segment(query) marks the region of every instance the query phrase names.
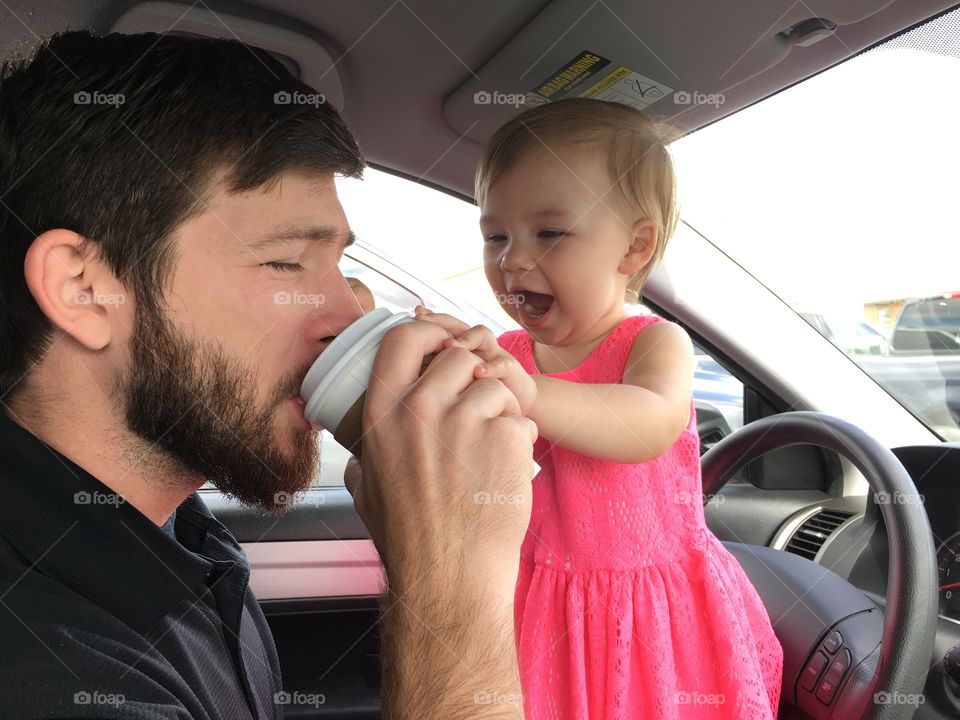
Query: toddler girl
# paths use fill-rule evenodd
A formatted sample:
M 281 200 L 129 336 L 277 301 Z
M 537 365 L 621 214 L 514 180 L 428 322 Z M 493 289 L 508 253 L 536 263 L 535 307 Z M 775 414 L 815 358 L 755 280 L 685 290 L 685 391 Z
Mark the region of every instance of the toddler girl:
M 781 682 L 782 651 L 760 599 L 736 560 L 706 527 L 702 503 L 698 433 L 692 393 L 694 357 L 690 339 L 680 326 L 653 315 L 629 316 L 625 309 L 625 296 L 638 301 L 640 289 L 661 256 L 677 222 L 673 168 L 660 129 L 636 109 L 614 103 L 576 98 L 529 109 L 498 130 L 485 151 L 476 176 L 487 279 L 504 310 L 524 328 L 495 338 L 489 330 L 417 308 L 419 317 L 444 325 L 457 338 L 446 341 L 475 351 L 485 362 L 475 369 L 476 377 L 497 377 L 515 393 L 522 411 L 540 428 L 533 457 L 543 469 L 533 481 L 533 513 L 522 548 L 515 602 L 515 626 L 526 716 L 529 720 L 679 718 L 762 719 L 776 717 Z

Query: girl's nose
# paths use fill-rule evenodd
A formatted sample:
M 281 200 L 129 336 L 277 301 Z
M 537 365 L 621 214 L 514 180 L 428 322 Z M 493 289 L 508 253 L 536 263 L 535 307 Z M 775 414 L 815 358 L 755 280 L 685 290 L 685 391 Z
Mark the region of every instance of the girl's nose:
M 524 244 L 511 239 L 501 257 L 500 267 L 502 271 L 509 272 L 523 272 L 531 270 L 534 266 L 535 262 L 531 254 Z

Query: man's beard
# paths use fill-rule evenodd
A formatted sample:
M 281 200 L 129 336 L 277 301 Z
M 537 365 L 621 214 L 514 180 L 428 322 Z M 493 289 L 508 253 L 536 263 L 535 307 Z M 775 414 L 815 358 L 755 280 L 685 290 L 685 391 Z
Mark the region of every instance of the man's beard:
M 256 405 L 257 371 L 238 358 L 229 356 L 219 343 L 193 343 L 159 314 L 137 308 L 130 346 L 130 371 L 117 383 L 129 430 L 187 470 L 201 475 L 222 492 L 271 514 L 285 509 L 291 497 L 309 486 L 317 469 L 319 450 L 315 432 L 295 430 L 291 456 L 283 453 L 276 443 L 274 422 L 280 404 L 299 394 L 300 384 L 310 365 L 281 379 L 265 407 Z

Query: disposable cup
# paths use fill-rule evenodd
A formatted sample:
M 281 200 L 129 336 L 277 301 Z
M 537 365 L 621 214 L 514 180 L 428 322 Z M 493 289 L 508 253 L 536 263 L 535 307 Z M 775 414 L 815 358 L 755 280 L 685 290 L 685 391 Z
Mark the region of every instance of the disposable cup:
M 401 324 L 415 321 L 414 317 L 407 313 L 393 313 L 386 308 L 378 308 L 364 315 L 349 326 L 332 341 L 314 362 L 301 385 L 301 395 L 306 401 L 304 413 L 307 420 L 321 425 L 332 433 L 337 442 L 359 458 L 362 454 L 362 419 L 365 396 L 381 341 L 389 330 Z M 421 374 L 435 356 L 431 353 L 423 359 Z M 534 476 L 541 468 L 534 462 Z

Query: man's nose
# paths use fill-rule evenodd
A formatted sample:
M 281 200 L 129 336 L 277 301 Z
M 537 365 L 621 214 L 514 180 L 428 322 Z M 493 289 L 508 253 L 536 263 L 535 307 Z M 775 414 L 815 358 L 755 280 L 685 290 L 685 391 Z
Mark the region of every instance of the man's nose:
M 364 314 L 353 292 L 343 276 L 338 269 L 328 275 L 319 284 L 323 299 L 318 305 L 310 320 L 309 327 L 309 341 L 318 343 L 330 341 Z

